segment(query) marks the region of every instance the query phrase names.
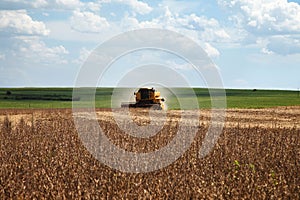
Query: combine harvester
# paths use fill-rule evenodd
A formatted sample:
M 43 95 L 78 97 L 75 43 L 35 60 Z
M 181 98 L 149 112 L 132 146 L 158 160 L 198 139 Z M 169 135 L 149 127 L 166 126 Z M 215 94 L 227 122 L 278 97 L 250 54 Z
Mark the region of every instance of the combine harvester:
M 153 88 L 141 88 L 137 91 L 139 92 L 134 92 L 136 102 L 130 103 L 122 103 L 121 106 L 123 108 L 127 107 L 132 108 L 151 108 L 151 107 L 156 110 L 163 110 L 164 108 L 164 98 L 160 97 L 160 92 L 157 91 Z

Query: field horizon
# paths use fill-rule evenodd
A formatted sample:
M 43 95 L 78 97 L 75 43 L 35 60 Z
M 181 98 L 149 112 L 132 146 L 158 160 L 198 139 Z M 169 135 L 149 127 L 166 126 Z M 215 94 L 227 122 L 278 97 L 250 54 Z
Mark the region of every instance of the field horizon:
M 22 88 L 0 88 L 0 109 L 7 108 L 72 108 L 72 101 L 80 101 L 79 97 L 73 97 L 73 88 L 67 87 L 53 87 L 49 88 L 45 87 L 26 87 Z M 281 106 L 295 106 L 300 105 L 300 98 L 299 91 L 288 90 L 250 89 L 225 89 L 227 104 L 227 108 L 267 108 Z M 95 99 L 95 108 L 112 108 L 111 101 L 111 97 L 115 88 L 107 87 L 103 87 L 99 88 L 96 88 Z M 193 88 L 199 104 L 199 108 L 211 108 L 211 103 L 210 94 L 208 88 Z M 166 102 L 168 109 L 173 110 L 181 109 L 176 95 L 170 95 Z M 190 100 L 193 97 L 187 89 L 188 88 L 172 87 L 178 91 L 177 95 L 186 100 Z M 116 88 L 118 89 L 125 90 L 129 88 Z M 209 89 L 217 91 L 220 89 Z M 83 89 L 90 87 L 82 87 Z

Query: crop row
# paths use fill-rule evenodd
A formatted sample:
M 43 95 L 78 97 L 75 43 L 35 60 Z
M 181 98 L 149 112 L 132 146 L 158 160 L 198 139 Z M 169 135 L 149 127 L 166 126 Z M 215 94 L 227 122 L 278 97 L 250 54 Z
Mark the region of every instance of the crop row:
M 14 198 L 28 199 L 37 198 L 75 199 L 82 198 L 93 199 L 106 198 L 111 199 L 128 198 L 126 199 L 147 198 L 151 199 L 164 198 L 177 199 L 198 198 L 207 199 L 211 198 L 226 199 L 298 199 L 300 191 L 299 166 L 300 149 L 299 144 L 300 130 L 295 128 L 226 127 L 211 153 L 204 158 L 199 158 L 198 153 L 207 128 L 201 126 L 195 139 L 188 151 L 172 164 L 162 169 L 147 173 L 124 173 L 106 166 L 93 157 L 86 149 L 79 138 L 70 112 L 65 110 L 56 110 L 52 111 L 45 111 L 40 117 L 28 120 L 22 119 L 14 125 L 10 119 L 6 118 L 0 122 L 0 199 Z M 123 133 L 114 122 L 99 121 L 100 125 L 114 144 L 128 151 L 144 152 L 157 150 L 168 143 L 176 133 L 177 125 L 169 123 L 154 137 L 149 139 L 137 139 Z

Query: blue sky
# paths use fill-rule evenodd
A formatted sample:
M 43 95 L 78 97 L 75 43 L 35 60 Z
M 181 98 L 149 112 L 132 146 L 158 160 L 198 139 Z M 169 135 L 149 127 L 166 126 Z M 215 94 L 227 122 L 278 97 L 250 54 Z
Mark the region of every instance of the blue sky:
M 76 79 L 77 74 L 90 52 L 103 42 L 118 34 L 131 30 L 142 28 L 161 28 L 178 32 L 192 39 L 199 44 L 218 67 L 226 88 L 254 88 L 295 89 L 300 88 L 300 10 L 299 1 L 274 0 L 230 0 L 213 0 L 209 1 L 199 0 L 182 0 L 178 1 L 168 0 L 141 1 L 137 0 L 48 0 L 1 0 L 0 8 L 0 87 L 59 86 L 73 86 Z M 151 54 L 150 59 L 164 60 L 168 64 L 172 65 L 189 80 L 191 85 L 205 87 L 204 82 L 195 79 L 193 72 L 186 63 L 178 62 L 172 56 L 165 60 L 165 55 L 146 52 L 144 54 Z M 134 60 L 144 56 L 131 55 L 117 63 L 101 86 L 114 86 L 123 74 L 118 74 L 118 68 L 132 65 Z

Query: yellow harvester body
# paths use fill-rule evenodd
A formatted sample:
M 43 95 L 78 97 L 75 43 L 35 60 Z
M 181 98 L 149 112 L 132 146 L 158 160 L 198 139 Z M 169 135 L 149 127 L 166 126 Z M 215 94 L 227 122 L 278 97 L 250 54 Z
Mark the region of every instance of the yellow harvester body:
M 134 103 L 122 103 L 121 107 L 125 107 L 146 108 L 152 107 L 155 109 L 160 110 L 164 109 L 164 100 L 161 96 L 160 98 L 160 92 L 157 91 L 153 88 L 141 88 L 136 92 L 134 93 L 136 102 Z

